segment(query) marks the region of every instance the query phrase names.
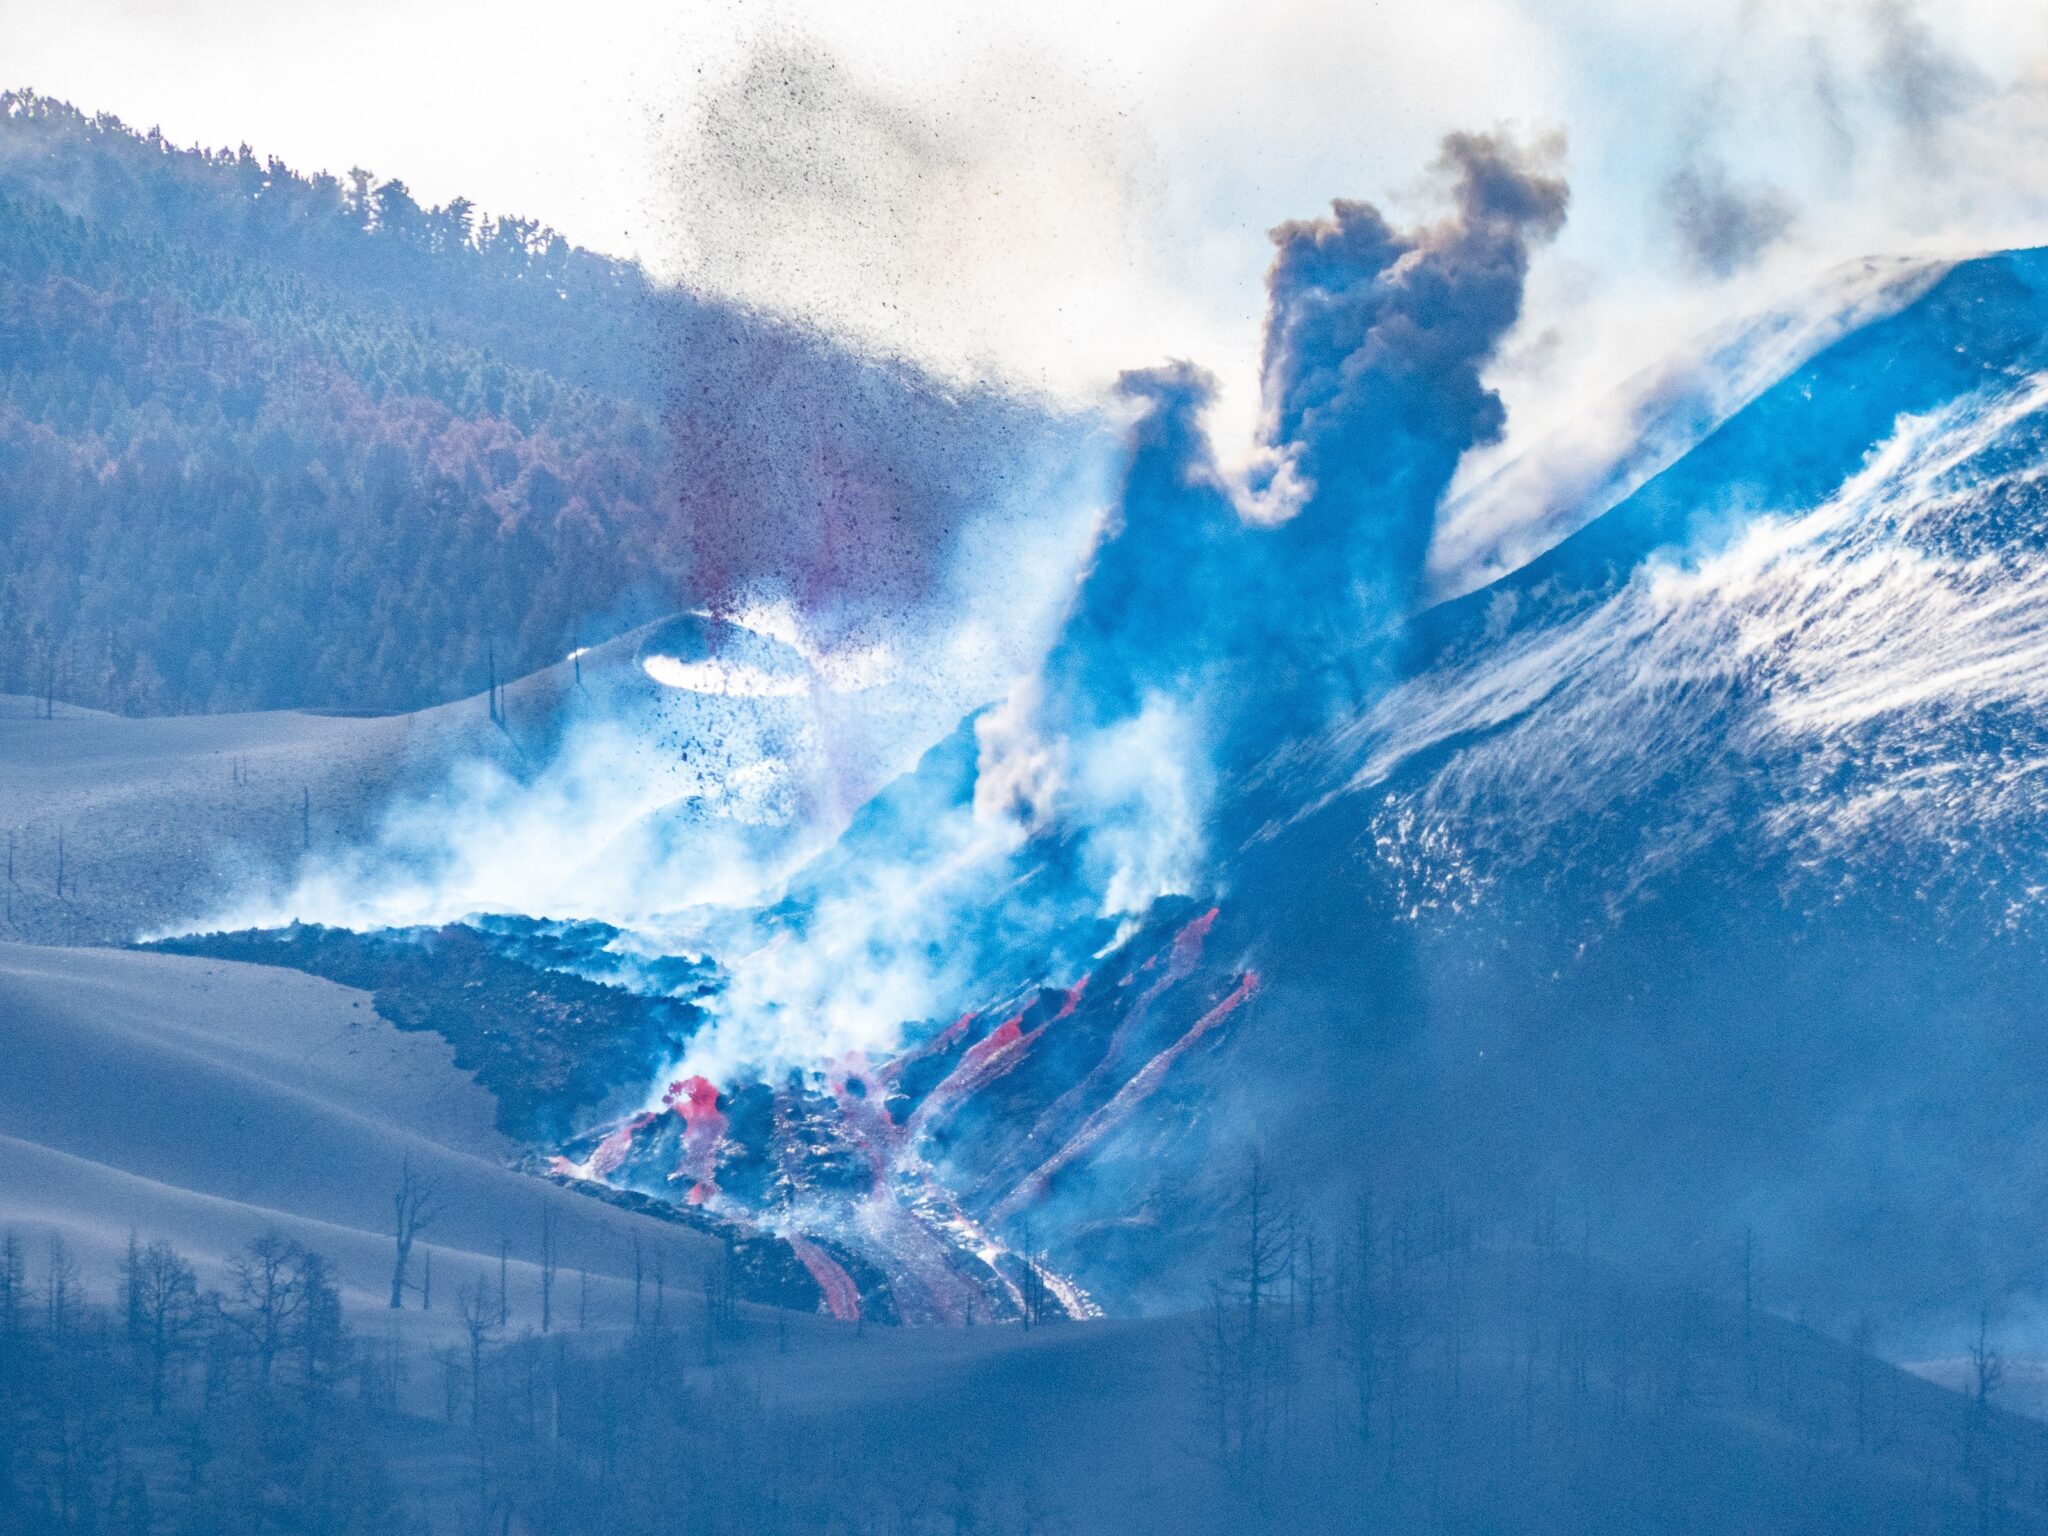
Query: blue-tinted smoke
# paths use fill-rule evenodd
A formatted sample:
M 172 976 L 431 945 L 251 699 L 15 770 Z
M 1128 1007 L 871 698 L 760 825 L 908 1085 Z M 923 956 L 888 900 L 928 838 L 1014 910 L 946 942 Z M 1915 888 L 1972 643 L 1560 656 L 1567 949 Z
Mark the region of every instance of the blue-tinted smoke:
M 1519 313 L 1531 249 L 1560 228 L 1567 190 L 1535 156 L 1500 138 L 1460 135 L 1447 141 L 1438 169 L 1449 179 L 1449 215 L 1401 232 L 1366 204 L 1339 202 L 1328 218 L 1278 229 L 1263 378 L 1268 423 L 1253 479 L 1225 472 L 1201 423 L 1213 381 L 1184 362 L 1126 375 L 1121 392 L 1135 410 L 1116 494 L 1045 662 L 974 723 L 975 761 L 941 811 L 920 815 L 915 837 L 892 836 L 875 817 L 742 938 L 717 946 L 732 981 L 684 1068 L 719 1077 L 897 1046 L 906 1027 L 980 1005 L 1005 986 L 1051 979 L 1163 897 L 1203 894 L 1229 884 L 1211 835 L 1232 767 L 1287 729 L 1352 703 L 1398 660 L 1398 636 L 1419 595 L 1436 509 L 1463 452 L 1500 434 L 1504 411 L 1481 374 Z
M 1122 393 L 1138 407 L 1120 489 L 1064 627 L 1040 675 L 984 724 L 980 805 L 1012 808 L 1038 824 L 1065 824 L 1088 846 L 1108 849 L 1122 909 L 1209 880 L 1198 846 L 1217 777 L 1294 712 L 1346 706 L 1398 657 L 1398 635 L 1420 597 L 1436 509 L 1464 452 L 1500 437 L 1505 411 L 1482 374 L 1519 312 L 1532 249 L 1561 228 L 1568 190 L 1543 160 L 1498 137 L 1457 134 L 1446 140 L 1437 168 L 1450 182 L 1451 213 L 1439 222 L 1400 232 L 1369 204 L 1339 200 L 1327 217 L 1276 229 L 1262 379 L 1266 425 L 1254 477 L 1226 476 L 1200 424 L 1213 381 L 1186 363 L 1126 375 Z M 1100 793 L 1102 751 L 1122 765 L 1113 793 Z

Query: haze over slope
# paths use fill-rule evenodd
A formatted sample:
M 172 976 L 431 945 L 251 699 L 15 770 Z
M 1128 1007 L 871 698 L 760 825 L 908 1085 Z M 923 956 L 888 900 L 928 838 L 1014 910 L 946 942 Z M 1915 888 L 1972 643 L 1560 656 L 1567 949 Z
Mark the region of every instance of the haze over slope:
M 282 707 L 414 708 L 474 693 L 616 632 L 680 608 L 795 602 L 820 644 L 873 643 L 932 613 L 961 535 L 1015 535 L 1020 499 L 1067 500 L 1086 434 L 1040 404 L 934 380 L 737 309 L 654 284 L 636 267 L 583 252 L 531 218 L 482 219 L 464 199 L 426 209 L 396 177 L 307 175 L 247 151 L 183 149 L 28 92 L 0 95 L 0 414 L 0 689 L 137 714 Z

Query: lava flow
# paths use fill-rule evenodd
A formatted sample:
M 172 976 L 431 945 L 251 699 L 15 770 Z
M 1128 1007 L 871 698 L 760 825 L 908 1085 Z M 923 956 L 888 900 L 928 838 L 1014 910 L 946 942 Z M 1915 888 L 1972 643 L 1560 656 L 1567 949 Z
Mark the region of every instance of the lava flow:
M 1157 1088 L 1174 1062 L 1254 994 L 1260 981 L 1256 972 L 1246 972 L 1228 995 L 1193 1024 L 1185 1034 L 1150 1059 L 1140 1071 L 1123 1084 L 1109 1102 L 1092 1113 L 1072 1138 L 995 1207 L 993 1214 L 1000 1222 L 1040 1199 L 1059 1172 L 1087 1154 L 1128 1118 L 1134 1109 Z
M 821 1293 L 823 1310 L 840 1321 L 856 1321 L 862 1316 L 859 1289 L 843 1267 L 815 1243 L 799 1235 L 785 1238 L 797 1258 L 814 1280 Z
M 685 1123 L 682 1155 L 674 1171 L 667 1176 L 673 1181 L 688 1178 L 691 1182 L 687 1197 L 692 1205 L 702 1205 L 717 1195 L 716 1160 L 727 1129 L 727 1119 L 718 1106 L 720 1096 L 717 1087 L 699 1075 L 671 1084 L 663 1100 Z
M 1016 1317 L 1025 1309 L 1026 1284 L 1071 1318 L 1099 1312 L 1088 1291 L 1047 1257 L 1068 1251 L 1058 1220 L 1032 1220 L 1055 1190 L 1086 1193 L 1088 1170 L 1115 1155 L 1125 1129 L 1166 1080 L 1259 991 L 1256 972 L 1220 972 L 1205 957 L 1221 911 L 1212 907 L 1143 943 L 1143 934 L 1105 958 L 1096 972 L 1060 986 L 1036 988 L 1002 1006 L 972 1010 L 886 1060 L 856 1057 L 776 1085 L 733 1083 L 723 1089 L 700 1075 L 669 1083 L 658 1110 L 644 1111 L 589 1137 L 585 1156 L 553 1159 L 556 1174 L 671 1200 L 677 1184 L 694 1222 L 785 1245 L 790 1274 L 809 1277 L 819 1309 L 836 1318 L 951 1324 Z M 1056 1214 L 1068 1220 L 1074 1196 L 1067 1192 Z
M 634 1136 L 659 1117 L 655 1111 L 645 1111 L 631 1117 L 603 1136 L 589 1156 L 580 1164 L 558 1155 L 550 1160 L 550 1168 L 557 1174 L 586 1179 L 601 1180 L 621 1166 L 631 1149 Z

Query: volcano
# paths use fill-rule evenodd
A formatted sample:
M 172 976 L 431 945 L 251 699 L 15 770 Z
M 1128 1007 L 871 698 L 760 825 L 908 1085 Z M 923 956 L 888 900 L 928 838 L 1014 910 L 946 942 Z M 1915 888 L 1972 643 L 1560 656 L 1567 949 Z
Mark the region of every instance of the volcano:
M 1266 737 L 1224 768 L 1215 911 L 1169 919 L 1167 902 L 1069 1005 L 1053 990 L 989 1003 L 918 1048 L 960 1063 L 923 1097 L 886 1094 L 922 1057 L 877 1068 L 876 1095 L 980 1220 L 1031 1223 L 1092 1293 L 1133 1304 L 1202 1247 L 1204 1175 L 1224 1148 L 1253 1138 L 1287 1148 L 1297 1177 L 1332 1198 L 1356 1186 L 1444 1187 L 1501 1216 L 1562 1194 L 1654 1267 L 1759 1233 L 1787 1286 L 1817 1310 L 1874 1308 L 1928 1327 L 1973 1305 L 1964 1277 L 1987 1269 L 2023 1297 L 2043 1255 L 2023 1212 L 2037 1196 L 2044 1077 L 2040 1028 L 2048 601 L 2041 480 L 2048 439 L 2048 255 L 2030 251 L 1957 264 L 1788 372 L 1580 530 L 1521 569 L 1413 620 L 1398 673 L 1372 695 L 1309 719 L 1268 719 Z M 928 767 L 933 797 L 959 759 Z M 972 772 L 945 791 L 971 800 Z
M 705 1050 L 761 956 L 806 956 L 814 1001 L 873 959 L 881 928 L 845 928 L 843 908 L 878 905 L 900 871 L 946 869 L 988 774 L 985 715 L 968 719 L 757 908 L 675 919 L 693 970 L 647 991 L 705 1010 L 673 1073 L 612 1086 L 616 1117 L 590 1116 L 548 1150 L 557 1178 L 689 1207 L 693 1219 L 784 1244 L 824 1311 L 933 1323 L 1182 1304 L 1200 1285 L 1234 1157 L 1262 1145 L 1313 1203 L 1430 1190 L 1499 1221 L 1562 1200 L 1652 1274 L 1757 1243 L 1786 1292 L 1822 1316 L 1881 1309 L 1908 1339 L 1930 1338 L 1983 1301 L 1982 1274 L 2018 1304 L 2046 1255 L 2024 1212 L 2038 1196 L 2048 1061 L 2034 1001 L 2043 994 L 2044 764 L 2048 764 L 2048 252 L 2014 252 L 1917 272 L 1812 332 L 1826 343 L 1710 420 L 1690 411 L 1683 446 L 1652 474 L 1637 459 L 1585 479 L 1572 534 L 1514 572 L 1412 615 L 1337 687 L 1280 690 L 1219 756 L 1200 885 L 1119 914 L 1059 898 L 1085 860 L 1073 829 L 1054 823 L 1007 848 L 918 937 L 929 1015 L 900 1019 L 887 1044 L 749 1072 Z M 529 963 L 619 982 L 616 956 L 654 941 L 599 927 Z

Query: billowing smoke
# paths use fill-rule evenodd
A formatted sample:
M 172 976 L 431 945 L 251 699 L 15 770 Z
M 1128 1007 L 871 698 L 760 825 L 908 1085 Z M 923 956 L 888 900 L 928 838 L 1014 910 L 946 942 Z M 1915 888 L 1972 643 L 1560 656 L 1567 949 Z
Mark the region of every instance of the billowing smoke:
M 1916 152 L 1930 161 L 1939 152 L 1937 141 L 1947 124 L 1991 91 L 1991 82 L 1965 60 L 1945 48 L 1927 19 L 1900 0 L 1878 0 L 1867 13 L 1877 43 L 1871 70 L 1871 87 Z
M 1561 230 L 1567 204 L 1566 184 L 1544 166 L 1560 149 L 1546 143 L 1532 156 L 1497 136 L 1457 134 L 1446 139 L 1437 169 L 1452 179 L 1453 216 L 1419 230 L 1399 234 L 1370 206 L 1340 201 L 1326 220 L 1285 225 L 1278 231 L 1264 369 L 1274 442 L 1302 483 L 1303 506 L 1279 537 L 1290 588 L 1306 594 L 1326 621 L 1396 622 L 1415 606 L 1438 503 L 1462 455 L 1501 436 L 1506 411 L 1482 374 L 1520 313 L 1532 248 Z
M 1404 230 L 1358 201 L 1276 231 L 1262 377 L 1266 420 L 1250 474 L 1225 472 L 1201 425 L 1214 383 L 1186 363 L 1126 375 L 1121 392 L 1130 420 L 1114 494 L 1088 549 L 1024 494 L 975 498 L 991 473 L 890 415 L 856 370 L 843 400 L 817 391 L 814 366 L 724 394 L 707 417 L 676 400 L 699 572 L 717 598 L 699 651 L 650 649 L 629 672 L 633 730 L 601 709 L 547 773 L 479 775 L 396 825 L 405 902 L 360 901 L 365 884 L 392 883 L 393 851 L 317 871 L 279 914 L 341 918 L 407 908 L 429 921 L 513 902 L 512 911 L 611 920 L 644 952 L 710 955 L 723 980 L 703 1004 L 712 1021 L 655 1085 L 699 1072 L 719 1083 L 896 1050 L 909 1032 L 1022 986 L 1069 982 L 1164 896 L 1204 896 L 1229 884 L 1215 834 L 1235 774 L 1282 735 L 1357 704 L 1399 669 L 1402 626 L 1418 602 L 1437 506 L 1462 454 L 1500 434 L 1505 414 L 1483 373 L 1519 310 L 1532 250 L 1559 230 L 1567 199 L 1549 143 L 1528 151 L 1498 136 L 1453 135 L 1438 162 L 1450 209 L 1441 220 Z M 986 705 L 883 794 L 866 767 L 842 806 L 829 807 L 834 737 L 857 739 L 875 763 L 942 738 L 925 673 L 981 686 L 949 718 Z M 1037 660 L 998 676 L 953 654 L 979 632 L 1040 636 Z M 971 412 L 975 443 L 1007 415 L 993 406 Z M 663 744 L 692 758 L 691 774 L 661 772 Z M 681 695 L 649 709 L 646 682 Z M 719 605 L 753 617 L 746 628 L 722 622 Z M 851 816 L 836 844 L 798 865 Z M 604 834 L 579 856 L 578 831 Z
M 1450 180 L 1451 216 L 1416 230 L 1398 231 L 1368 203 L 1337 201 L 1328 217 L 1276 229 L 1262 381 L 1267 424 L 1252 480 L 1230 482 L 1198 425 L 1213 383 L 1184 363 L 1124 377 L 1123 395 L 1139 407 L 1118 505 L 1106 521 L 1071 613 L 1038 681 L 984 739 L 982 807 L 1007 799 L 1035 820 L 1063 822 L 1109 862 L 1105 893 L 1193 894 L 1201 829 L 1218 775 L 1269 738 L 1288 709 L 1319 707 L 1354 703 L 1362 680 L 1389 664 L 1393 641 L 1419 599 L 1437 507 L 1463 453 L 1500 435 L 1505 413 L 1482 373 L 1518 315 L 1532 247 L 1561 228 L 1568 190 L 1546 167 L 1555 145 L 1531 155 L 1498 137 L 1454 134 L 1436 166 Z M 1150 769 L 1147 793 L 1102 792 L 1099 775 L 1062 773 L 1060 764 L 1093 758 L 1101 744 L 1119 761 L 1176 749 L 1177 765 Z M 1104 911 L 1136 910 L 1124 900 L 1107 900 Z
M 1544 167 L 1556 145 L 1528 155 L 1502 138 L 1457 134 L 1447 140 L 1436 169 L 1450 178 L 1451 217 L 1419 229 L 1399 232 L 1370 204 L 1339 200 L 1328 217 L 1276 229 L 1263 369 L 1266 430 L 1250 483 L 1226 483 L 1197 424 L 1213 385 L 1187 364 L 1126 376 L 1123 392 L 1141 407 L 1118 508 L 1107 523 L 1073 613 L 1046 669 L 1053 712 L 1078 727 L 1129 716 L 1148 692 L 1206 695 L 1249 685 L 1248 668 L 1268 687 L 1367 653 L 1399 625 L 1418 600 L 1437 506 L 1463 453 L 1500 435 L 1505 411 L 1482 374 L 1518 314 L 1532 248 L 1562 227 L 1567 187 Z
M 1786 193 L 1766 184 L 1736 184 L 1722 162 L 1703 158 L 1676 171 L 1665 185 L 1665 199 L 1679 244 L 1689 266 L 1707 276 L 1723 279 L 1755 264 L 1792 230 L 1796 210 Z
M 1232 561 L 1245 555 L 1245 535 L 1198 421 L 1213 394 L 1213 380 L 1187 363 L 1124 375 L 1121 396 L 1137 409 L 1117 501 L 1105 518 L 1067 619 L 1032 691 L 1035 714 L 1064 732 L 1083 732 L 1135 715 L 1148 694 L 1163 691 L 1190 698 L 1210 692 L 1214 671 L 1236 651 L 1234 630 L 1250 606 L 1229 592 Z
M 1226 882 L 1209 842 L 1228 775 L 1290 724 L 1287 712 L 1356 704 L 1360 688 L 1398 664 L 1398 636 L 1419 595 L 1436 509 L 1463 452 L 1500 434 L 1505 413 L 1482 373 L 1517 316 L 1532 249 L 1560 229 L 1568 193 L 1547 165 L 1555 146 L 1528 153 L 1499 137 L 1453 135 L 1437 167 L 1449 179 L 1450 216 L 1403 232 L 1366 203 L 1338 202 L 1328 218 L 1278 229 L 1264 369 L 1267 427 L 1255 479 L 1235 482 L 1221 470 L 1199 423 L 1213 383 L 1185 363 L 1126 375 L 1121 393 L 1135 411 L 1118 498 L 1102 524 L 1065 622 L 1041 669 L 977 722 L 973 781 L 908 844 L 877 838 L 810 896 L 799 924 L 745 944 L 717 1025 L 685 1067 L 710 1071 L 746 1059 L 749 1039 L 774 1042 L 757 1067 L 786 1062 L 791 1018 L 804 1019 L 836 1048 L 893 1049 L 905 1023 L 940 1018 L 1009 983 L 1020 945 L 1049 980 L 1058 965 L 1165 895 L 1197 895 Z M 803 963 L 805 945 L 830 958 L 824 966 Z M 796 976 L 801 998 L 781 993 Z

